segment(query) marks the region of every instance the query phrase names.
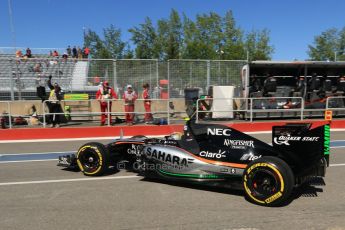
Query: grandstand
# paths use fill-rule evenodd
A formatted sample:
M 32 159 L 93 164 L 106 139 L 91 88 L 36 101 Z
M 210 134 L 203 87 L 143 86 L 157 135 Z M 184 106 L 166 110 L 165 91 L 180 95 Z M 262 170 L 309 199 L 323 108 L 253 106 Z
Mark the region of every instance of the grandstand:
M 0 54 L 0 96 L 1 100 L 11 100 L 11 91 L 13 88 L 14 95 L 14 99 L 36 99 L 36 81 L 38 77 L 45 78 L 52 74 L 54 81 L 60 84 L 65 91 L 72 91 L 72 84 L 73 74 L 76 74 L 75 68 L 77 65 L 77 61 L 71 59 L 53 58 L 49 57 L 46 55 L 38 55 L 34 58 L 17 58 L 13 55 Z

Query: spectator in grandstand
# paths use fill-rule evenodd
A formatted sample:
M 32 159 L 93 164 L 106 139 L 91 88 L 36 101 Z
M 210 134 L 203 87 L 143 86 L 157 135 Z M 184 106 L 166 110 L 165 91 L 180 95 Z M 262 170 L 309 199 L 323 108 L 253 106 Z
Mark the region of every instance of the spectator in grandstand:
M 109 85 L 108 81 L 104 81 L 102 85 L 99 89 L 96 94 L 96 99 L 99 100 L 100 104 L 101 112 L 102 112 L 101 117 L 101 126 L 104 126 L 106 121 L 107 115 L 105 112 L 111 112 L 112 103 L 113 102 L 109 101 L 109 111 L 108 108 L 108 100 L 112 99 L 116 99 L 118 98 L 116 94 L 112 88 Z M 110 116 L 110 123 L 111 121 L 111 114 L 109 114 Z
M 36 63 L 34 67 L 33 66 L 33 71 L 37 73 L 41 73 L 42 72 L 42 68 L 41 70 L 42 66 L 41 63 Z
M 91 50 L 87 47 L 84 47 L 84 58 L 88 58 L 90 51 Z
M 133 90 L 132 85 L 127 85 L 126 89 L 128 89 L 124 92 L 123 96 L 126 115 L 125 120 L 126 118 L 126 124 L 129 125 L 133 125 L 134 119 L 135 100 L 137 99 L 137 94 Z
M 142 85 L 143 89 L 142 97 L 144 100 L 144 105 L 145 111 L 144 120 L 146 124 L 149 124 L 147 123 L 152 122 L 153 118 L 151 111 L 151 104 L 149 88 L 149 84 L 147 83 L 146 83 Z
M 77 49 L 75 45 L 72 50 L 72 56 L 73 58 L 77 58 Z
M 26 51 L 26 55 L 24 55 L 28 58 L 31 58 L 32 57 L 32 53 L 29 47 L 28 49 L 27 47 Z
M 62 56 L 62 57 L 65 63 L 67 61 L 68 57 L 67 53 L 65 52 Z
M 50 74 L 48 82 L 48 86 L 51 90 L 49 96 L 49 104 L 48 102 L 49 113 L 51 113 L 50 117 L 51 123 L 52 121 L 51 127 L 55 127 L 54 126 L 58 128 L 60 125 L 60 114 L 55 114 L 58 113 L 62 113 L 62 109 L 60 103 L 60 102 L 62 99 L 62 92 L 61 87 L 57 84 L 59 83 L 54 83 L 54 85 L 52 85 L 51 81 L 52 77 Z
M 16 53 L 16 57 L 19 58 L 23 57 L 22 51 L 21 50 L 17 50 Z
M 59 55 L 57 51 L 55 50 L 54 49 L 52 56 L 54 57 L 58 57 Z
M 49 53 L 49 57 L 52 57 L 53 55 L 53 53 L 50 49 Z
M 83 57 L 83 52 L 81 48 L 79 46 L 77 50 L 78 58 L 78 59 L 82 59 Z
M 72 50 L 70 46 L 68 46 L 66 50 L 69 57 L 73 56 L 72 55 Z

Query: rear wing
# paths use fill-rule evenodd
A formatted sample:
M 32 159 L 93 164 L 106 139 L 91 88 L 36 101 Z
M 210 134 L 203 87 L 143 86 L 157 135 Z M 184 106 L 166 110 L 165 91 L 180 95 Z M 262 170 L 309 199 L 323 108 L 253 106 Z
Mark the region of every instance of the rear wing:
M 295 124 L 288 124 L 284 126 L 274 126 L 272 132 L 272 139 L 273 147 L 279 151 L 292 153 L 299 158 L 302 162 L 314 162 L 319 160 L 325 158 L 327 162 L 327 166 L 329 166 L 330 142 L 330 127 L 328 124 L 311 129 L 311 124 L 307 123 L 303 123 L 299 124 L 293 123 Z

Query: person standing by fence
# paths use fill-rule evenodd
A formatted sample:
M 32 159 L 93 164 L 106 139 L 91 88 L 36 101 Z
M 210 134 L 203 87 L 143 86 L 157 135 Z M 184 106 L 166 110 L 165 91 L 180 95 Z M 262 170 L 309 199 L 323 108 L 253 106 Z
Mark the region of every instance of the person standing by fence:
M 49 99 L 48 106 L 50 115 L 51 123 L 52 121 L 51 127 L 55 127 L 54 126 L 58 128 L 60 125 L 60 118 L 61 114 L 55 114 L 57 113 L 61 113 L 63 112 L 61 108 L 60 102 L 62 99 L 62 92 L 61 87 L 57 84 L 59 83 L 54 83 L 54 85 L 52 85 L 51 81 L 52 77 L 50 74 L 49 79 L 47 82 L 48 86 L 51 90 L 49 95 Z
M 107 116 L 106 111 L 110 113 L 111 111 L 112 103 L 110 100 L 108 109 L 108 100 L 112 99 L 116 99 L 118 98 L 115 92 L 109 85 L 108 81 L 104 81 L 99 89 L 96 94 L 96 100 L 97 98 L 100 102 L 100 106 L 102 114 L 101 115 L 101 126 L 104 126 Z M 110 118 L 110 123 L 111 121 L 111 114 L 109 114 Z
M 144 99 L 143 103 L 144 102 L 145 113 L 144 117 L 144 121 L 147 125 L 150 121 L 151 123 L 153 119 L 151 111 L 151 104 L 149 88 L 149 84 L 148 83 L 144 83 L 146 84 L 143 84 L 143 89 L 142 98 Z
M 123 97 L 125 104 L 124 103 L 125 107 L 126 116 L 125 117 L 127 126 L 128 125 L 133 125 L 134 116 L 135 102 L 138 96 L 137 95 L 133 90 L 131 85 L 127 85 L 127 90 L 124 92 Z
M 36 91 L 37 95 L 41 100 L 43 104 L 44 100 L 46 100 L 46 91 L 45 87 L 46 83 L 40 74 L 38 74 L 38 75 L 35 82 L 36 84 Z

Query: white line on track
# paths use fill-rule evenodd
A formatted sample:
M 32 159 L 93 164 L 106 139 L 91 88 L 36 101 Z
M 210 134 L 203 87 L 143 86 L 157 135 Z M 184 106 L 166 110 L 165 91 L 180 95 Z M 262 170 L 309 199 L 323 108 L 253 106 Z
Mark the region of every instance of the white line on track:
M 342 164 L 330 164 L 330 167 L 334 167 L 345 166 L 345 163 L 340 163 Z
M 129 175 L 131 176 L 113 176 L 103 177 L 85 178 L 69 179 L 51 180 L 32 181 L 14 182 L 8 182 L 0 183 L 0 186 L 17 185 L 37 184 L 39 184 L 56 183 L 69 182 L 90 181 L 103 180 L 109 180 L 126 179 L 137 178 L 141 176 L 133 175 Z
M 11 163 L 21 163 L 36 162 L 41 162 L 56 161 L 57 163 L 57 159 L 47 159 L 43 160 L 30 160 L 14 161 L 0 161 L 0 164 Z
M 63 155 L 65 153 L 75 153 L 78 151 L 72 150 L 71 151 L 67 151 L 53 152 L 44 152 L 36 153 L 38 152 L 34 153 L 22 153 L 6 154 L 0 154 L 0 157 L 5 156 L 9 156 L 24 155 L 37 155 L 52 154 L 61 154 Z

